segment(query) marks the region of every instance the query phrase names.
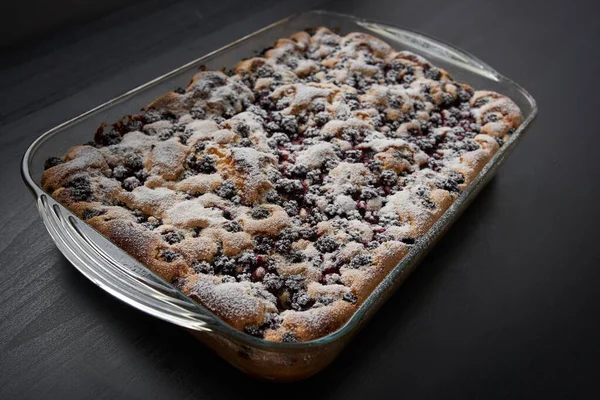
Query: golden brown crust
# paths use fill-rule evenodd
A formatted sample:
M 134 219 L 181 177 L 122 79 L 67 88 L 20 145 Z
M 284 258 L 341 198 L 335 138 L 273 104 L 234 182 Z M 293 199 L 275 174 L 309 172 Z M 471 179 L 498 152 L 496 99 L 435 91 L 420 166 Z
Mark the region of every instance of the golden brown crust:
M 490 91 L 476 91 L 415 53 L 394 50 L 382 40 L 361 32 L 340 36 L 321 26 L 311 35 L 304 31 L 279 41 L 262 56 L 241 61 L 229 76 L 218 71 L 202 71 L 194 75 L 186 89 L 165 94 L 150 104 L 142 115 L 128 117 L 118 124 L 101 127 L 95 135 L 97 146 L 74 146 L 61 160 L 53 159 L 42 177 L 43 189 L 129 254 L 236 328 L 272 341 L 313 340 L 339 329 L 407 254 L 413 242 L 427 232 L 484 167 L 523 119 L 518 108 L 509 98 Z

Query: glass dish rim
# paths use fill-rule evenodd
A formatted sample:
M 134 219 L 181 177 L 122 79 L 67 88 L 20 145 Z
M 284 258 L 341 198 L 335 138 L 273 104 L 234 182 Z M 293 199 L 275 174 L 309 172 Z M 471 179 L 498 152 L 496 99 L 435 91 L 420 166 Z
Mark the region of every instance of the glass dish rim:
M 93 114 L 122 100 L 133 96 L 158 83 L 178 74 L 263 32 L 284 24 L 290 20 L 314 14 L 330 16 L 349 20 L 359 25 L 366 24 L 382 26 L 401 31 L 452 51 L 475 63 L 498 81 L 502 81 L 512 86 L 528 101 L 531 107 L 531 112 L 524 120 L 504 145 L 481 170 L 468 187 L 422 236 L 418 238 L 405 256 L 372 291 L 364 302 L 359 306 L 345 323 L 336 330 L 324 336 L 305 342 L 274 342 L 255 337 L 235 329 L 215 314 L 205 308 L 201 307 L 214 320 L 208 330 L 212 332 L 232 335 L 239 340 L 256 347 L 274 349 L 300 349 L 323 346 L 349 334 L 377 302 L 382 295 L 381 290 L 392 282 L 406 270 L 408 266 L 426 253 L 431 248 L 427 244 L 434 239 L 439 230 L 447 224 L 447 219 L 451 218 L 464 204 L 471 200 L 470 195 L 476 191 L 482 180 L 491 169 L 495 168 L 515 145 L 537 114 L 538 110 L 537 102 L 523 87 L 500 73 L 487 64 L 468 52 L 434 37 L 402 26 L 331 11 L 318 9 L 305 11 L 290 15 L 180 66 L 66 121 L 44 132 L 34 140 L 24 153 L 21 163 L 21 171 L 22 179 L 36 198 L 42 195 L 50 196 L 41 189 L 31 175 L 29 164 L 31 156 L 39 146 L 66 127 L 82 120 Z M 70 214 L 72 213 L 58 202 L 60 208 Z M 119 247 L 113 244 L 114 247 L 125 254 Z

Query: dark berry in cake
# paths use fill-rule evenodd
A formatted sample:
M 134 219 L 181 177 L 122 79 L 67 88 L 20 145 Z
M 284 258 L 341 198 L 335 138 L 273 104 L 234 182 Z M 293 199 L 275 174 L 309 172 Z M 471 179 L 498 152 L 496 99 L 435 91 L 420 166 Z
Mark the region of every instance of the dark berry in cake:
M 229 180 L 225 180 L 221 185 L 216 191 L 216 194 L 226 199 L 230 199 L 236 195 L 237 194 L 236 189 L 236 187 L 233 181 Z
M 71 189 L 71 198 L 76 201 L 89 201 L 92 195 L 91 181 L 89 177 L 84 175 L 79 175 L 74 178 L 69 182 L 69 186 Z
M 223 228 L 228 231 L 231 232 L 240 232 L 242 229 L 242 227 L 240 223 L 236 221 L 229 221 L 223 225 Z
M 274 240 L 267 236 L 257 236 L 254 238 L 255 250 L 257 253 L 266 254 L 270 252 L 273 249 L 274 245 Z
M 319 237 L 315 243 L 315 247 L 319 252 L 324 253 L 329 253 L 334 251 L 338 249 L 338 244 L 332 235 L 327 235 Z
M 166 242 L 170 244 L 174 244 L 178 243 L 184 239 L 183 235 L 179 233 L 175 232 L 168 232 L 164 234 L 163 233 L 163 238 Z
M 168 249 L 164 250 L 161 253 L 162 258 L 167 262 L 170 263 L 180 256 L 180 254 L 172 250 Z
M 259 220 L 267 218 L 271 215 L 271 213 L 268 208 L 262 207 L 256 207 L 252 210 L 251 214 L 251 218 Z
M 193 264 L 192 263 L 192 267 L 195 273 L 207 274 L 212 275 L 214 274 L 214 270 L 213 266 L 209 263 L 205 261 L 201 261 Z
M 284 342 L 298 342 L 298 340 L 296 334 L 292 332 L 285 332 L 282 336 L 281 341 Z
M 129 177 L 125 179 L 124 178 L 122 185 L 122 186 L 125 190 L 130 191 L 134 190 L 137 187 L 141 186 L 141 183 L 137 177 Z
M 351 292 L 347 292 L 342 296 L 342 300 L 349 302 L 353 304 L 356 304 L 358 300 L 356 296 Z
M 47 159 L 44 164 L 44 170 L 46 170 L 53 167 L 61 164 L 65 162 L 60 158 L 58 157 L 51 157 Z

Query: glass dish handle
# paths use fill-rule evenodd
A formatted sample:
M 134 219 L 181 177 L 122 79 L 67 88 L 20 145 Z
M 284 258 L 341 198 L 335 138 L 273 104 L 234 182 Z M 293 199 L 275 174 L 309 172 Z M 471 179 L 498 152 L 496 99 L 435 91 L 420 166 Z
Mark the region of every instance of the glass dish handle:
M 436 39 L 426 35 L 383 24 L 364 21 L 356 21 L 359 25 L 380 35 L 391 39 L 413 49 L 416 53 L 434 58 L 441 59 L 457 66 L 498 82 L 503 78 L 496 70 L 476 57 L 462 50 L 441 42 Z
M 60 251 L 80 272 L 94 283 L 126 303 L 156 317 L 186 328 L 198 331 L 210 331 L 215 321 L 214 317 L 209 315 L 196 303 L 179 292 L 166 282 L 152 274 L 144 268 L 131 264 L 118 261 L 88 238 L 77 219 L 71 215 L 66 215 L 62 208 L 45 194 L 40 194 L 38 198 L 38 209 L 46 227 Z

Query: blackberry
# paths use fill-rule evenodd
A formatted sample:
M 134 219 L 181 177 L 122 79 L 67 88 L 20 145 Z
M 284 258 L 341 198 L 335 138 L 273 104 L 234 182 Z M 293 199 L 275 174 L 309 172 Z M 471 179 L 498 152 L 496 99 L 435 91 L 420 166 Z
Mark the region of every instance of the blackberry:
M 292 295 L 291 306 L 291 307 L 296 310 L 302 310 L 306 309 L 310 302 L 311 301 L 309 296 L 307 292 L 303 290 L 296 292 Z
M 330 295 L 320 295 L 316 297 L 316 302 L 326 306 L 334 302 L 334 298 Z
M 291 200 L 283 203 L 283 208 L 290 217 L 292 217 L 298 215 L 299 210 L 298 209 L 298 202 L 295 200 Z
M 216 271 L 220 271 L 223 274 L 229 275 L 233 275 L 236 273 L 236 269 L 237 265 L 236 260 L 227 256 L 216 256 L 213 262 L 214 267 Z
M 332 235 L 324 235 L 317 239 L 315 243 L 315 247 L 319 252 L 323 253 L 327 253 L 335 251 L 338 247 L 338 243 L 337 243 Z
M 87 201 L 91 198 L 92 194 L 91 181 L 89 177 L 84 175 L 80 175 L 75 177 L 70 181 L 68 185 L 71 189 L 71 198 L 75 201 Z
M 372 260 L 372 256 L 367 254 L 358 254 L 351 259 L 349 265 L 352 268 L 358 268 L 371 264 Z
M 180 254 L 172 250 L 168 249 L 164 250 L 162 250 L 161 253 L 162 258 L 168 263 L 170 263 L 180 256 Z
M 392 170 L 385 170 L 381 173 L 380 177 L 382 184 L 388 186 L 396 186 L 398 183 L 398 176 L 396 172 Z
M 274 246 L 274 240 L 267 236 L 257 236 L 254 238 L 255 250 L 256 252 L 262 254 L 266 254 L 270 252 L 273 248 Z
M 160 131 L 157 136 L 159 140 L 163 141 L 169 139 L 173 137 L 175 131 L 171 128 L 167 128 Z
M 284 342 L 298 342 L 298 340 L 296 334 L 292 332 L 285 332 L 282 336 L 281 341 Z
M 195 273 L 199 273 L 212 275 L 214 274 L 214 270 L 213 266 L 209 263 L 205 261 L 201 261 L 193 264 L 192 263 L 192 267 Z
M 158 110 L 152 109 L 150 109 L 145 112 L 142 118 L 144 123 L 146 124 L 150 124 L 158 121 L 161 120 L 161 114 Z
M 362 151 L 358 150 L 347 150 L 344 155 L 346 163 L 347 162 L 352 163 L 356 163 L 361 162 L 362 158 Z
M 341 284 L 342 283 L 340 274 L 335 273 L 331 273 L 333 274 L 328 274 L 324 276 L 324 283 L 327 285 Z
M 215 162 L 214 158 L 210 155 L 204 154 L 197 158 L 193 154 L 188 158 L 187 163 L 188 166 L 195 171 L 201 173 L 210 174 L 216 172 L 215 166 Z
M 281 146 L 285 145 L 290 142 L 290 141 L 289 137 L 285 134 L 281 132 L 277 132 L 272 135 L 271 139 L 275 141 L 277 145 L 281 145 Z
M 257 207 L 252 210 L 251 215 L 252 218 L 257 220 L 261 220 L 267 218 L 271 215 L 271 211 L 266 208 L 262 207 Z
M 181 242 L 184 238 L 182 234 L 175 232 L 169 232 L 162 235 L 163 239 L 168 243 L 172 245 Z
M 247 111 L 264 119 L 266 119 L 268 116 L 267 112 L 261 108 L 255 105 L 250 105 L 247 109 Z
M 290 289 L 294 291 L 298 291 L 306 289 L 306 283 L 304 277 L 301 275 L 290 275 L 285 278 L 285 286 Z
M 441 104 L 443 106 L 449 106 L 454 102 L 454 98 L 450 94 L 446 93 L 442 93 Z
M 486 98 L 481 98 L 477 100 L 476 100 L 473 105 L 474 108 L 478 108 L 483 106 L 489 102 L 490 101 Z
M 124 166 L 131 169 L 136 171 L 142 168 L 143 168 L 143 162 L 140 156 L 139 156 L 135 154 L 129 154 L 125 156 L 124 161 Z
M 259 104 L 261 108 L 268 110 L 272 110 L 276 108 L 274 101 L 271 98 L 267 97 L 263 97 L 259 100 Z
M 287 116 L 282 119 L 281 124 L 280 124 L 283 131 L 289 134 L 294 134 L 298 131 L 298 126 L 296 120 L 293 116 Z
M 215 191 L 217 195 L 221 197 L 226 199 L 230 199 L 235 196 L 236 196 L 236 187 L 233 181 L 229 180 L 225 180 L 217 190 Z
M 378 193 L 376 189 L 371 187 L 361 187 L 360 199 L 365 200 L 373 199 L 374 198 L 378 197 Z
M 331 158 L 328 159 L 324 161 L 324 168 L 327 170 L 331 170 L 338 166 L 339 165 L 339 161 L 335 159 Z
M 280 128 L 279 126 L 276 122 L 272 121 L 271 121 L 266 124 L 266 128 L 268 132 L 272 134 L 280 130 Z
M 155 220 L 151 221 L 145 221 L 140 224 L 150 230 L 153 230 L 157 228 L 161 225 L 161 222 L 158 220 Z
M 279 194 L 274 190 L 269 190 L 266 195 L 266 201 L 269 203 L 278 204 L 280 200 Z
M 143 126 L 143 122 L 137 119 L 132 119 L 127 122 L 125 128 L 127 132 L 141 131 Z
M 257 326 L 245 326 L 244 328 L 244 332 L 251 335 L 255 337 L 262 338 L 264 337 L 264 330 Z
M 465 103 L 469 101 L 472 96 L 473 95 L 469 92 L 465 90 L 460 90 L 457 96 L 459 100 L 460 101 Z
M 304 254 L 300 251 L 289 251 L 287 255 L 288 260 L 293 263 L 297 263 L 301 262 L 305 260 L 305 258 Z
M 489 114 L 484 118 L 484 122 L 488 123 L 489 122 L 494 122 L 498 121 L 498 116 L 495 114 Z
M 318 112 L 314 117 L 315 122 L 319 125 L 325 125 L 330 120 L 330 116 L 329 113 L 325 112 Z
M 240 223 L 236 221 L 229 221 L 223 225 L 223 227 L 226 231 L 231 232 L 240 232 L 242 229 L 242 227 Z
M 129 169 L 122 165 L 118 165 L 113 169 L 112 174 L 115 179 L 119 180 L 123 180 L 130 175 L 130 173 Z
M 102 127 L 95 133 L 94 139 L 97 143 L 103 146 L 109 146 L 117 144 L 121 142 L 122 138 L 121 134 L 113 128 L 108 129 L 107 127 Z
M 342 296 L 342 300 L 349 302 L 353 304 L 356 304 L 358 300 L 356 296 L 351 292 L 347 292 Z
M 284 283 L 284 279 L 279 276 L 275 274 L 271 273 L 266 273 L 262 279 L 262 283 L 265 287 L 266 288 L 271 291 L 276 291 L 282 288 Z
M 256 268 L 258 264 L 257 258 L 255 254 L 249 251 L 247 251 L 243 253 L 237 258 L 237 263 L 245 270 Z
M 141 183 L 138 178 L 137 178 L 133 176 L 127 178 L 123 180 L 122 185 L 123 188 L 128 191 L 132 191 L 133 190 L 137 187 L 141 186 Z
M 431 68 L 425 72 L 425 76 L 430 79 L 438 81 L 441 77 L 441 71 L 437 68 L 433 67 Z
M 60 158 L 56 157 L 51 157 L 47 159 L 44 164 L 44 170 L 46 170 L 53 167 L 61 164 L 65 162 Z
M 298 230 L 298 233 L 301 238 L 307 240 L 314 240 L 316 237 L 316 233 L 314 229 L 312 228 L 302 228 Z
M 301 181 L 299 180 L 283 178 L 278 180 L 276 184 L 276 188 L 281 191 L 287 194 L 292 194 L 304 191 L 303 190 L 303 186 Z

